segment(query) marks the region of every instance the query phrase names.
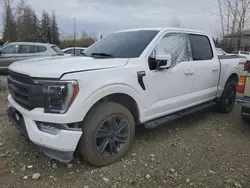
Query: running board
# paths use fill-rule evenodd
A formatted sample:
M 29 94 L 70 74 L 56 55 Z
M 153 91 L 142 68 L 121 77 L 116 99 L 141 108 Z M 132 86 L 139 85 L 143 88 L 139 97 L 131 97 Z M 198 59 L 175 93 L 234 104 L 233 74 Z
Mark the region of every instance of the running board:
M 193 107 L 171 114 L 165 116 L 149 121 L 145 123 L 144 124 L 145 128 L 154 128 L 158 127 L 158 126 L 172 121 L 175 120 L 179 119 L 187 115 L 193 114 L 194 113 L 205 109 L 216 105 L 216 102 L 212 101 L 213 102 L 204 103 L 200 105 Z

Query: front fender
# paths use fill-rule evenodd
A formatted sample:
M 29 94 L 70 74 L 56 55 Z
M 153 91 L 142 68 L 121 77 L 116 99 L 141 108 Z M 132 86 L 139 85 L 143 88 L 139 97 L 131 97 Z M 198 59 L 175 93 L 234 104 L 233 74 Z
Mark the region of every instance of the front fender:
M 133 98 L 137 104 L 138 106 L 139 111 L 143 108 L 139 93 L 132 87 L 128 85 L 122 84 L 114 84 L 110 85 L 107 85 L 92 92 L 80 106 L 81 110 L 82 108 L 81 112 L 83 115 L 84 118 L 93 105 L 101 99 L 109 95 L 118 93 L 125 94 Z

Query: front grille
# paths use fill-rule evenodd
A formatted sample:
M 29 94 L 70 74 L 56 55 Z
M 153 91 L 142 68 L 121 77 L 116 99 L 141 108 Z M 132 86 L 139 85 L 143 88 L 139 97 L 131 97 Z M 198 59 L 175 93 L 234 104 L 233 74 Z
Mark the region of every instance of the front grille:
M 42 85 L 35 83 L 29 76 L 17 73 L 11 71 L 10 73 L 9 71 L 8 82 L 8 88 L 11 95 L 13 99 L 16 102 L 24 108 L 28 110 L 32 110 L 39 107 L 43 108 L 44 106 L 44 96 L 42 90 Z

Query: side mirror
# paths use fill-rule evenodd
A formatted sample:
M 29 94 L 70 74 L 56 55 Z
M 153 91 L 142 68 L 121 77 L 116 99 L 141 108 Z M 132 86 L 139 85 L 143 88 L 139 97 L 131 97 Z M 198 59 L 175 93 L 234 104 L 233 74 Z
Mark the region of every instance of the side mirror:
M 155 59 L 157 62 L 157 69 L 166 69 L 171 67 L 172 63 L 171 59 L 172 61 L 171 55 L 162 53 L 156 53 L 155 58 Z

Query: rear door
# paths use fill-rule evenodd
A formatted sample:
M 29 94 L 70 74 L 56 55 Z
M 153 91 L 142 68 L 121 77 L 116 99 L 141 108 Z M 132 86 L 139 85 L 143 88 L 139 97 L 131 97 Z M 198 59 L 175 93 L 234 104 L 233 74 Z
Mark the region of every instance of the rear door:
M 15 57 L 15 61 L 14 62 L 23 60 L 33 58 L 37 57 L 36 56 L 36 46 L 31 44 L 22 44 L 18 45 L 17 55 L 16 53 Z
M 206 35 L 189 34 L 190 44 L 191 44 L 192 54 L 193 60 L 191 66 L 191 70 L 195 77 L 194 84 L 194 89 L 193 93 L 196 97 L 196 101 L 197 103 L 201 103 L 212 99 L 216 96 L 218 88 L 217 89 L 220 73 L 220 63 L 217 56 L 216 52 L 213 51 L 212 43 L 209 41 L 211 41 Z
M 46 53 L 47 49 L 48 48 L 42 45 L 38 45 L 40 44 L 36 45 L 36 55 L 37 57 L 41 57 L 45 55 L 43 54 Z

